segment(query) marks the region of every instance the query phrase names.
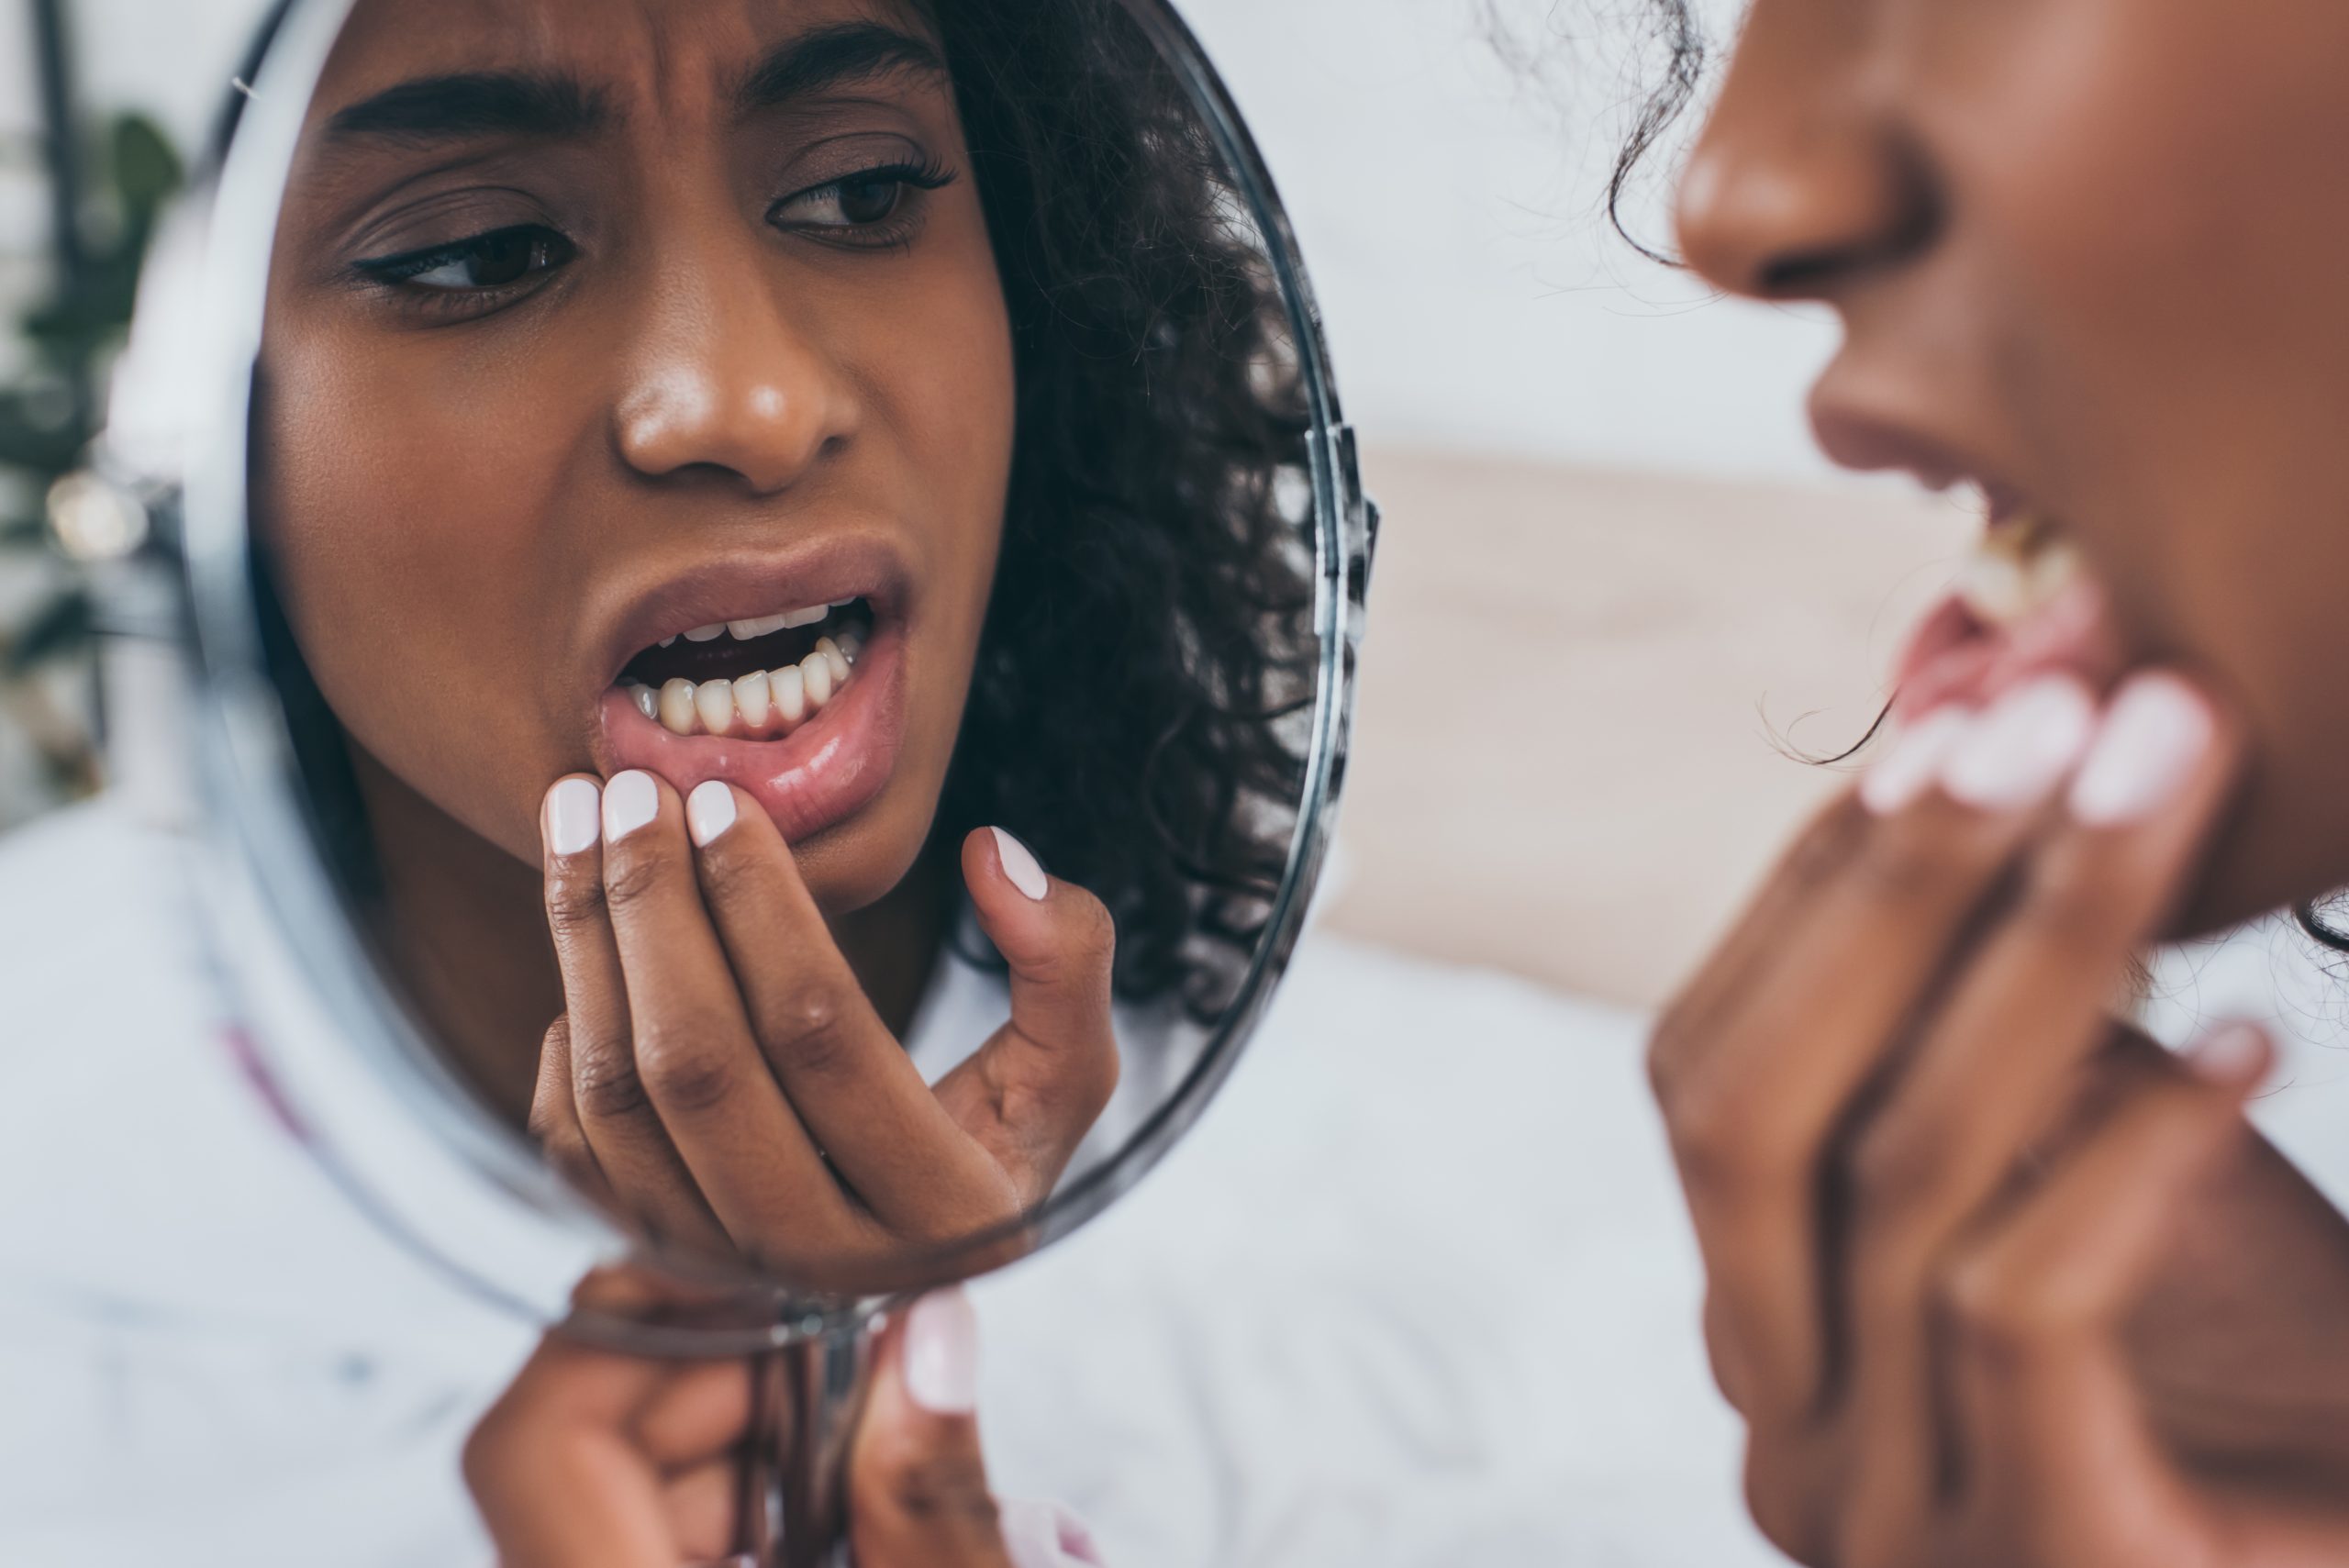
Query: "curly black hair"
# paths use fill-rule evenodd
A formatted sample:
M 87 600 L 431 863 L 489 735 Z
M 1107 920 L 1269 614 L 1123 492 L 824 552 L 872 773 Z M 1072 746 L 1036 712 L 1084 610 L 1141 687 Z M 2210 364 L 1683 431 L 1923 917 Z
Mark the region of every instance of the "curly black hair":
M 1305 773 L 1298 733 L 1314 695 L 1308 540 L 1299 511 L 1308 419 L 1285 309 L 1221 160 L 1182 81 L 1119 0 L 923 0 L 943 41 L 1014 326 L 1019 417 L 1003 559 L 938 831 L 1001 823 L 1029 840 L 1054 870 L 1101 896 L 1118 923 L 1118 992 L 1140 1002 L 1176 995 L 1199 1017 L 1219 1010 L 1282 877 Z
M 1225 166 L 1182 80 L 1120 0 L 914 0 L 943 43 L 1014 330 L 1017 397 L 1015 444 L 1002 553 L 963 723 L 933 830 L 933 845 L 992 823 L 1021 836 L 1054 872 L 1101 897 L 1117 924 L 1116 991 L 1129 1003 L 1172 1003 L 1201 1020 L 1220 1011 L 1259 940 L 1285 869 L 1302 789 L 1317 663 L 1307 506 L 1308 404 L 1284 302 Z M 257 553 L 256 584 L 269 659 L 289 712 L 320 836 L 357 895 L 380 884 L 340 728 L 310 678 Z

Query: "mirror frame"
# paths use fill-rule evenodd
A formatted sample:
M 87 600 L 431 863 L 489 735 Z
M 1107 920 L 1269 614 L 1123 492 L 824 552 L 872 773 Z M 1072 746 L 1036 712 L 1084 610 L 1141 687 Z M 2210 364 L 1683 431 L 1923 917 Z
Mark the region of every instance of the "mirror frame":
M 182 379 L 195 400 L 179 517 L 188 610 L 187 647 L 205 834 L 194 868 L 211 909 L 215 954 L 250 1033 L 254 1069 L 287 1126 L 374 1221 L 492 1299 L 538 1322 L 560 1321 L 650 1353 L 739 1354 L 818 1334 L 863 1304 L 735 1273 L 722 1283 L 759 1301 L 751 1322 L 663 1330 L 631 1322 L 595 1323 L 568 1313 L 568 1292 L 584 1269 L 627 1253 L 630 1239 L 551 1172 L 525 1135 L 495 1120 L 446 1066 L 357 931 L 321 851 L 283 706 L 264 664 L 250 588 L 246 485 L 249 409 L 281 196 L 311 92 L 353 0 L 294 0 L 262 65 L 216 187 L 200 302 L 206 343 Z M 907 1289 L 970 1276 L 1060 1240 L 1130 1189 L 1200 1118 L 1256 1027 L 1300 936 L 1333 830 L 1350 738 L 1354 672 L 1378 517 L 1360 486 L 1354 436 L 1342 419 L 1320 318 L 1285 208 L 1230 95 L 1170 0 L 1117 0 L 1181 76 L 1259 236 L 1282 296 L 1307 405 L 1318 670 L 1303 796 L 1282 881 L 1232 999 L 1174 1089 L 1108 1161 L 1070 1181 L 1014 1222 L 906 1259 Z

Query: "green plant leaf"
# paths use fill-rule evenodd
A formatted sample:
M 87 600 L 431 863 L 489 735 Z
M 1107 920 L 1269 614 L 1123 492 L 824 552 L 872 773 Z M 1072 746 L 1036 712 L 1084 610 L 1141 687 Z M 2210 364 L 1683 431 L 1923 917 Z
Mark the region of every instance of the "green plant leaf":
M 28 469 L 45 480 L 74 466 L 85 439 L 70 419 L 61 426 L 34 417 L 28 396 L 19 389 L 0 390 L 0 465 Z
M 160 126 L 146 116 L 133 111 L 116 117 L 109 128 L 109 166 L 113 184 L 134 228 L 143 231 L 164 201 L 180 187 L 185 174 L 181 160 Z

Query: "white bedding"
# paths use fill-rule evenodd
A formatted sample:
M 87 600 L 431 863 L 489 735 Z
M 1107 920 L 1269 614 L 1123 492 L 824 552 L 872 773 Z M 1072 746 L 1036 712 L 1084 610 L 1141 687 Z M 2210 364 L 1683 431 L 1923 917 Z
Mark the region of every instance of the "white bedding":
M 1726 1567 L 1768 1560 L 1736 1505 L 1734 1428 L 1709 1391 L 1696 1337 L 1696 1271 L 1638 1070 L 1638 1020 L 1492 978 L 1309 939 L 1261 1040 L 1198 1131 L 1130 1198 L 1072 1240 L 976 1288 L 985 1328 L 984 1413 L 1000 1489 L 1067 1500 L 1092 1523 L 1116 1565 L 1597 1563 Z M 212 1006 L 192 969 L 190 935 L 155 873 L 151 847 L 104 806 L 0 840 L 0 994 L 7 997 L 0 1169 L 0 1562 L 57 1568 L 154 1562 L 437 1567 L 483 1557 L 454 1474 L 455 1442 L 529 1340 L 377 1240 L 270 1129 L 212 1042 Z

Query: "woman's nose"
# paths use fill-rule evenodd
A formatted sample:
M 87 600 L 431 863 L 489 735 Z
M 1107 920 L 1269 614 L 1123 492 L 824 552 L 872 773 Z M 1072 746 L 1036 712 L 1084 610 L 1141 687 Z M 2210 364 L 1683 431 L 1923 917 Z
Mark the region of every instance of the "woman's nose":
M 1872 106 L 1858 86 L 1853 50 L 1789 15 L 1784 5 L 1756 6 L 1713 112 L 1680 180 L 1675 219 L 1683 256 L 1703 277 L 1725 291 L 1761 298 L 1835 300 L 1850 283 L 1914 257 L 1931 244 L 1939 225 L 1939 205 L 1925 163 L 1893 117 Z
M 785 489 L 854 436 L 859 413 L 854 389 L 824 342 L 819 322 L 794 319 L 789 305 L 753 258 L 751 266 L 685 272 L 700 283 L 651 303 L 630 363 L 630 376 L 616 408 L 616 438 L 623 461 L 641 474 L 658 478 L 698 470 L 735 475 L 757 495 Z

